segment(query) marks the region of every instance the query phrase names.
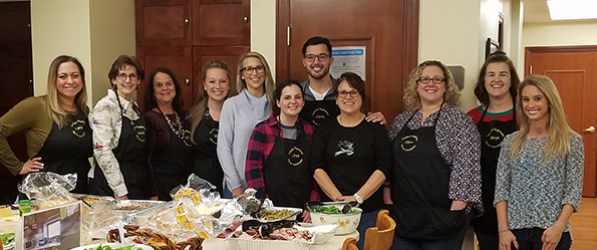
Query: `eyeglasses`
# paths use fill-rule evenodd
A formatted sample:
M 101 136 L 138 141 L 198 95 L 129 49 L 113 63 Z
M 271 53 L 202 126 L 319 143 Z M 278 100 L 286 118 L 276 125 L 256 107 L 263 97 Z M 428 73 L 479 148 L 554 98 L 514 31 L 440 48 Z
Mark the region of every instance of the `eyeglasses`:
M 116 78 L 121 81 L 125 81 L 128 77 L 131 81 L 135 81 L 138 80 L 138 76 L 135 74 L 130 74 L 128 75 L 123 73 L 118 75 L 117 76 Z
M 252 74 L 255 70 L 259 73 L 263 73 L 265 68 L 263 65 L 258 65 L 260 66 L 252 67 L 246 67 L 241 70 L 245 72 L 245 73 L 249 75 Z
M 323 53 L 318 55 L 312 54 L 306 54 L 304 57 L 307 61 L 312 62 L 317 58 L 321 61 L 327 61 L 330 57 L 330 55 L 328 54 Z
M 354 98 L 355 98 L 361 95 L 360 94 L 357 90 L 345 91 L 343 90 L 338 92 L 338 96 L 341 98 L 346 98 L 348 94 L 349 95 Z
M 435 84 L 440 84 L 444 82 L 445 80 L 445 78 L 438 77 L 434 78 L 425 77 L 421 77 L 416 81 L 418 82 L 427 84 L 428 83 L 433 82 Z

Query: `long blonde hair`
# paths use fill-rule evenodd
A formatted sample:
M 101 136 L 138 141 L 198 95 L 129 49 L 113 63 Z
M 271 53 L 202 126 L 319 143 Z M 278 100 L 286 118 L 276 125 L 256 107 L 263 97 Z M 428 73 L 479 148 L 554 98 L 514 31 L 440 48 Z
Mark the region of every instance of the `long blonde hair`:
M 519 116 L 520 125 L 520 129 L 513 141 L 510 153 L 513 162 L 521 150 L 523 144 L 530 130 L 530 120 L 524 111 L 522 105 L 522 92 L 526 86 L 536 86 L 544 95 L 548 102 L 548 111 L 549 119 L 547 125 L 547 139 L 543 159 L 544 164 L 551 158 L 564 158 L 570 150 L 570 140 L 573 135 L 577 134 L 567 123 L 561 99 L 556 87 L 552 81 L 547 76 L 531 75 L 520 84 L 518 92 L 519 94 L 516 98 L 516 111 Z
M 405 105 L 406 110 L 417 110 L 422 107 L 421 101 L 418 93 L 416 90 L 419 79 L 424 69 L 429 66 L 435 66 L 440 68 L 444 74 L 446 87 L 446 91 L 443 96 L 445 104 L 452 104 L 458 107 L 460 94 L 458 87 L 455 82 L 454 78 L 451 72 L 442 62 L 434 60 L 427 60 L 418 65 L 410 74 L 408 83 L 403 97 L 403 101 Z
M 261 62 L 265 68 L 265 76 L 264 89 L 267 96 L 269 102 L 272 102 L 272 106 L 274 101 L 275 83 L 273 79 L 269 65 L 265 58 L 259 52 L 252 51 L 245 54 L 239 59 L 237 68 L 238 70 L 237 74 L 236 85 L 238 92 L 240 92 L 247 87 L 244 79 L 242 78 L 243 62 L 246 58 L 253 57 L 258 58 Z
M 206 110 L 209 97 L 206 90 L 200 86 L 198 89 L 198 97 L 196 102 L 194 106 L 189 110 L 189 114 L 187 119 L 190 123 L 191 127 L 191 141 L 195 144 L 194 136 L 196 129 L 198 125 L 202 120 L 204 116 Z M 227 64 L 222 61 L 218 60 L 212 60 L 205 64 L 202 70 L 202 74 L 203 86 L 205 85 L 206 76 L 208 69 L 221 69 L 225 71 L 228 78 L 230 88 L 226 97 L 226 99 L 237 94 L 234 86 L 231 82 L 231 72 Z
M 69 123 L 68 113 L 65 110 L 60 104 L 58 95 L 59 95 L 56 85 L 58 74 L 58 68 L 62 63 L 73 62 L 78 67 L 82 83 L 82 87 L 78 94 L 75 97 L 75 104 L 78 110 L 84 112 L 87 116 L 89 113 L 89 109 L 87 106 L 87 99 L 85 79 L 85 72 L 83 67 L 79 61 L 74 57 L 66 55 L 60 55 L 53 60 L 49 69 L 47 83 L 47 93 L 44 97 L 46 112 L 57 126 L 61 129 Z

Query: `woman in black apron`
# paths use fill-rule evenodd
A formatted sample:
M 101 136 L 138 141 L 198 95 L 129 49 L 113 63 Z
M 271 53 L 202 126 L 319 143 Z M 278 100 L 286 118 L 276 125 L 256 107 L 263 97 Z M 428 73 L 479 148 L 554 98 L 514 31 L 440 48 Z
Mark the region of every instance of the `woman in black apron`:
M 121 55 L 113 64 L 109 74 L 113 89 L 108 90 L 108 95 L 98 102 L 91 113 L 90 120 L 94 136 L 94 154 L 96 161 L 96 165 L 94 169 L 94 176 L 89 182 L 89 189 L 91 194 L 116 197 L 118 199 L 145 199 L 156 196 L 155 190 L 145 186 L 154 187 L 152 175 L 147 169 L 147 163 L 145 155 L 145 148 L 146 132 L 145 121 L 136 103 L 130 98 L 143 79 L 144 72 L 136 58 L 131 56 Z
M 246 178 L 248 186 L 257 190 L 257 197 L 268 197 L 276 206 L 302 208 L 307 201 L 317 199 L 313 184 L 313 173 L 309 166 L 311 152 L 310 143 L 314 130 L 314 126 L 305 121 L 299 119 L 299 114 L 304 105 L 303 92 L 298 81 L 292 80 L 287 80 L 277 85 L 274 95 L 276 100 L 276 106 L 268 119 L 256 125 L 249 142 L 246 167 Z
M 87 121 L 88 108 L 86 104 L 85 72 L 82 66 L 76 58 L 69 56 L 63 55 L 54 59 L 49 69 L 48 94 L 44 96 L 29 98 L 21 102 L 0 118 L 0 142 L 5 150 L 0 153 L 0 161 L 15 175 L 41 171 L 62 174 L 77 174 L 77 183 L 75 189 L 70 192 L 87 193 L 87 175 L 90 168 L 89 159 L 92 155 L 92 137 L 91 130 Z M 23 163 L 18 160 L 8 146 L 7 137 L 23 130 L 27 141 L 28 154 L 32 157 L 29 161 Z
M 518 130 L 514 102 L 520 80 L 513 64 L 504 52 L 499 51 L 490 55 L 480 71 L 479 80 L 475 87 L 475 94 L 482 105 L 472 109 L 468 113 L 476 124 L 481 136 L 482 149 L 481 154 L 482 182 L 482 197 L 485 213 L 480 217 L 473 220 L 471 224 L 474 228 L 479 244 L 480 250 L 497 250 L 499 246 L 499 240 L 496 210 L 493 204 L 496 180 L 496 169 L 502 142 L 505 136 Z
M 170 69 L 164 68 L 157 68 L 150 73 L 144 99 L 145 117 L 147 121 L 147 145 L 149 157 L 148 157 L 154 178 L 159 200 L 168 201 L 172 200 L 170 193 L 172 189 L 180 185 L 184 185 L 188 176 L 191 172 L 190 159 L 192 144 L 190 138 L 190 132 L 187 128 L 186 122 L 182 119 L 183 115 L 182 105 L 183 105 L 180 86 L 174 74 Z
M 217 150 L 217 140 L 219 125 L 220 113 L 224 102 L 227 98 L 236 94 L 231 83 L 231 72 L 226 63 L 219 60 L 214 60 L 209 62 L 203 67 L 202 72 L 203 88 L 199 88 L 197 103 L 190 109 L 187 121 L 192 126 L 191 136 L 193 144 L 192 155 L 192 173 L 214 185 L 222 198 L 224 196 L 224 190 L 223 185 L 224 177 L 224 173 L 218 159 Z
M 390 214 L 396 222 L 395 240 L 391 249 L 433 249 L 460 250 L 465 231 L 474 214 L 472 208 L 482 210 L 481 199 L 481 175 L 479 163 L 480 151 L 480 142 L 478 132 L 471 120 L 457 106 L 459 94 L 451 74 L 445 65 L 437 61 L 427 61 L 420 64 L 412 73 L 404 98 L 408 111 L 397 116 L 390 129 L 389 135 L 393 142 L 394 171 L 391 182 L 391 195 L 394 205 L 390 207 Z

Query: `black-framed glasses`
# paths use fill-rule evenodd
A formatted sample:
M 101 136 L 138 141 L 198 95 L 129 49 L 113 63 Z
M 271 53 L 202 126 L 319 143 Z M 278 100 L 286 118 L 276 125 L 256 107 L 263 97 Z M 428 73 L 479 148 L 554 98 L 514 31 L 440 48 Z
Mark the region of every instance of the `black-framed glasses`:
M 306 54 L 304 57 L 307 61 L 312 62 L 317 58 L 321 61 L 327 61 L 330 57 L 330 55 L 328 54 L 322 53 L 317 55 L 313 54 Z
M 357 90 L 353 90 L 349 91 L 341 90 L 342 91 L 338 91 L 338 93 L 337 93 L 340 98 L 346 98 L 348 94 L 349 95 L 354 98 L 355 98 L 361 95 L 360 94 Z
M 124 73 L 117 75 L 117 77 L 116 78 L 121 81 L 126 81 L 127 78 L 131 80 L 131 81 L 135 81 L 138 80 L 138 76 L 135 74 L 130 74 L 128 75 Z
M 416 81 L 418 82 L 427 84 L 428 83 L 433 82 L 435 84 L 440 84 L 444 82 L 445 80 L 445 78 L 437 77 L 433 78 L 425 77 L 421 77 Z
M 241 70 L 248 74 L 253 74 L 254 71 L 257 71 L 259 73 L 263 73 L 265 68 L 263 65 L 258 65 L 260 66 L 252 67 L 246 67 Z

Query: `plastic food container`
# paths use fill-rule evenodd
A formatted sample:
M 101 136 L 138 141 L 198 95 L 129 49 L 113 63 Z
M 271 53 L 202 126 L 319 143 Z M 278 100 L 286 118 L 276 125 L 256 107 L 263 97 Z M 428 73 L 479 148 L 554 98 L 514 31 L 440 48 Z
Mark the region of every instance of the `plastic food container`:
M 263 211 L 273 211 L 284 210 L 288 210 L 292 212 L 291 214 L 278 219 L 268 220 L 260 218 L 256 218 L 260 221 L 265 222 L 274 222 L 282 220 L 296 220 L 297 215 L 301 214 L 303 209 L 284 207 L 268 207 L 266 208 L 261 208 L 263 209 L 259 212 L 263 214 Z
M 351 208 L 359 211 L 353 214 L 326 214 L 314 212 L 310 212 L 312 223 L 314 225 L 338 225 L 338 229 L 334 235 L 342 235 L 349 234 L 355 231 L 360 222 L 361 215 L 363 210 L 359 208 Z M 329 205 L 331 206 L 335 206 L 342 210 L 342 205 Z

